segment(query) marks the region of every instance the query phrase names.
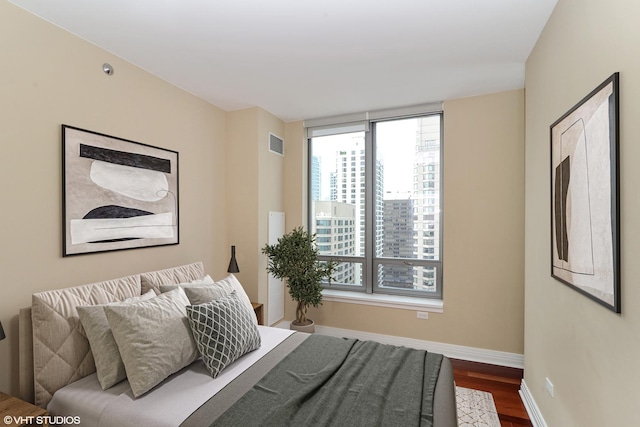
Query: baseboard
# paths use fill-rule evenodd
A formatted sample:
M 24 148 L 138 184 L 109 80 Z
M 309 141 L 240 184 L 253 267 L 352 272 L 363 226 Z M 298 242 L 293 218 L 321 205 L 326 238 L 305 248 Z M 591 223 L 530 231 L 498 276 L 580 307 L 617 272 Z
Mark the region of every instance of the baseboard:
M 340 337 L 352 338 L 375 341 L 386 344 L 422 349 L 443 354 L 450 358 L 479 362 L 522 369 L 524 368 L 524 356 L 520 354 L 497 351 L 464 346 L 387 335 L 316 325 L 315 329 L 318 334 Z M 275 327 L 285 328 L 289 328 L 289 321 L 282 321 Z
M 533 397 L 528 388 L 524 379 L 523 379 L 521 383 L 521 387 L 519 393 L 523 402 L 524 406 L 534 427 L 548 427 Z

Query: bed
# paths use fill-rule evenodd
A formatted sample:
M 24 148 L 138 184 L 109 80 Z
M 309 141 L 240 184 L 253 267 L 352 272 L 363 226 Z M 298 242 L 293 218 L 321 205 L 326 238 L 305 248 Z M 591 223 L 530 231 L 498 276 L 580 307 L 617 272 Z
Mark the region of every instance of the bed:
M 44 408 L 63 425 L 104 426 L 228 426 L 337 425 L 425 426 L 448 427 L 457 425 L 454 384 L 451 363 L 446 357 L 425 351 L 364 341 L 323 336 L 258 325 L 246 294 L 233 275 L 215 283 L 203 272 L 203 263 L 198 263 L 96 283 L 34 294 L 31 307 L 20 310 L 20 396 Z M 96 338 L 95 326 L 89 320 L 97 310 L 108 322 L 112 343 L 105 347 Z

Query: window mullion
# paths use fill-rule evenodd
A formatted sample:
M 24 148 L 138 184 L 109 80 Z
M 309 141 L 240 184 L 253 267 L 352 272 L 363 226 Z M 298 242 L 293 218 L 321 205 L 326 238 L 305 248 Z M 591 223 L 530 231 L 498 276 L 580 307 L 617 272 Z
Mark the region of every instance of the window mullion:
M 372 270 L 375 246 L 374 232 L 375 226 L 374 192 L 375 188 L 375 163 L 374 154 L 375 124 L 365 134 L 365 261 L 363 267 L 363 282 L 366 293 L 373 293 L 374 288 L 373 283 L 378 277 Z

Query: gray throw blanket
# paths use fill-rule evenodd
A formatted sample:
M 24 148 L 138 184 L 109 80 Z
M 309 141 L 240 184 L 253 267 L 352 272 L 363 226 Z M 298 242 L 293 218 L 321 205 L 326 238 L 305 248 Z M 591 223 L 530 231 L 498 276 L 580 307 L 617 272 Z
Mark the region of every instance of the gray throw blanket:
M 375 342 L 311 335 L 213 423 L 212 426 L 315 426 L 340 426 L 429 427 L 433 425 L 433 406 L 434 392 L 443 356 L 420 350 L 381 344 Z

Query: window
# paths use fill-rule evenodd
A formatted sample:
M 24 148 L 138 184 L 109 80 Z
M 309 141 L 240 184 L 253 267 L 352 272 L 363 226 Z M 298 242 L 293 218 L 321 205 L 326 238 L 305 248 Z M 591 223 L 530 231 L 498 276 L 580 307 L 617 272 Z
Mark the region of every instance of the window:
M 332 283 L 332 288 L 373 293 L 394 294 L 433 298 L 442 298 L 442 251 L 441 210 L 442 112 L 402 118 L 379 118 L 352 126 L 338 125 L 326 125 L 316 128 L 309 126 L 309 188 L 319 188 L 315 193 L 309 192 L 309 222 L 312 233 L 338 235 L 339 247 L 319 246 L 320 260 L 334 259 L 339 262 L 339 273 Z M 330 217 L 334 222 L 330 229 L 320 226 Z M 349 172 L 341 166 L 347 163 L 351 165 Z

